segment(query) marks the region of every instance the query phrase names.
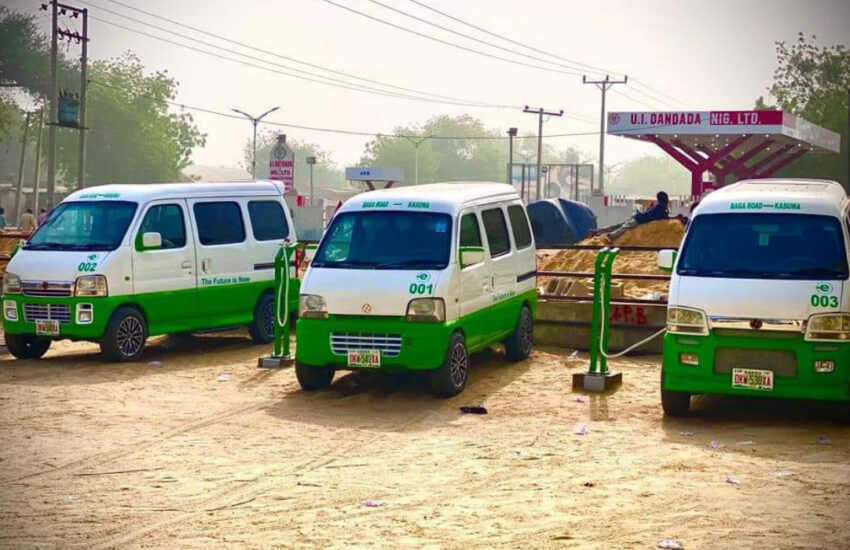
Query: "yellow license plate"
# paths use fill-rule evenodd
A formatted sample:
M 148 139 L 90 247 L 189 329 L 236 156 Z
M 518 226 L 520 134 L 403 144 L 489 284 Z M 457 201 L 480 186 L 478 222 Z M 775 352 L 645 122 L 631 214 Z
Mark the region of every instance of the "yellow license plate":
M 370 368 L 379 368 L 381 364 L 381 355 L 380 350 L 349 350 L 347 357 L 347 364 L 349 367 Z
M 59 335 L 59 322 L 56 320 L 36 320 L 36 332 L 38 335 L 53 336 Z
M 732 388 L 770 391 L 774 389 L 774 374 L 772 371 L 747 369 L 733 369 L 732 374 Z

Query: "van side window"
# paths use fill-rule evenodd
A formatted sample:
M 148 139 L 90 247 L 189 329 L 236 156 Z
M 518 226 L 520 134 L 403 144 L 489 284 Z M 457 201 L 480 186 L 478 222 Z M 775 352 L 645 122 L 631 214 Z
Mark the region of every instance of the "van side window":
M 245 241 L 245 230 L 241 212 L 237 202 L 205 202 L 194 204 L 193 209 L 198 230 L 198 236 L 201 244 L 208 246 L 238 243 Z
M 532 241 L 527 217 L 522 207 L 518 205 L 512 205 L 508 207 L 508 213 L 516 245 L 519 250 L 530 246 Z
M 289 233 L 289 229 L 284 212 L 279 202 L 270 200 L 268 201 L 249 201 L 248 208 L 254 238 L 258 241 L 281 240 L 286 238 Z
M 186 241 L 186 236 L 183 212 L 180 206 L 173 204 L 166 204 L 151 207 L 146 214 L 141 224 L 139 231 L 139 236 L 149 232 L 160 233 L 162 244 L 161 249 L 176 249 L 185 247 Z
M 475 214 L 470 213 L 462 216 L 460 226 L 460 247 L 483 247 L 482 243 L 478 221 Z
M 507 227 L 502 209 L 499 208 L 482 211 L 482 218 L 487 238 L 489 244 L 491 257 L 503 255 L 509 252 L 511 247 L 509 239 Z

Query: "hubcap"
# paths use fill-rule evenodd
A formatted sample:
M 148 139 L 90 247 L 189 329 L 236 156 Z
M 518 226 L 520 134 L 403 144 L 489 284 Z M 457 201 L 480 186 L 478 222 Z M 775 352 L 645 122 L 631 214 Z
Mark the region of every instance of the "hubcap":
M 261 324 L 263 329 L 267 336 L 272 337 L 274 334 L 274 303 L 273 301 L 266 304 L 262 311 L 261 318 Z
M 529 315 L 524 315 L 521 322 L 521 342 L 523 351 L 526 353 L 530 353 L 533 343 L 533 324 Z
M 465 346 L 461 343 L 457 343 L 452 350 L 450 366 L 450 375 L 455 386 L 460 387 L 464 382 L 467 375 L 468 365 L 468 355 Z
M 119 325 L 116 338 L 118 347 L 122 354 L 128 357 L 132 356 L 138 353 L 142 347 L 144 340 L 144 329 L 141 322 L 138 318 L 131 316 L 123 318 Z

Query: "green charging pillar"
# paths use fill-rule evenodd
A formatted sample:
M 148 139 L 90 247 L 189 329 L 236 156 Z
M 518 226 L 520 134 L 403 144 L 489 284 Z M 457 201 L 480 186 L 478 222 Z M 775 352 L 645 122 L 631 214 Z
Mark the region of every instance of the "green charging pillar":
M 285 242 L 277 252 L 274 263 L 274 269 L 275 273 L 273 322 L 274 332 L 274 351 L 272 356 L 260 358 L 258 364 L 259 368 L 280 368 L 294 364 L 294 358 L 290 351 L 290 290 L 291 286 L 290 265 L 291 258 L 297 247 Z

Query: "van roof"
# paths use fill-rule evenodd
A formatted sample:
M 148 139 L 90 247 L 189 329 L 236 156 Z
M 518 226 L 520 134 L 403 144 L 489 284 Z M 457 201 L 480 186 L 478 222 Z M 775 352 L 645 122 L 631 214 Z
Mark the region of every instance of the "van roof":
M 822 214 L 823 215 L 842 216 L 848 202 L 847 194 L 839 183 L 827 180 L 807 179 L 775 179 L 743 180 L 711 193 L 704 197 L 694 214 L 741 212 Z
M 278 182 L 266 181 L 253 181 L 251 182 L 233 182 L 211 183 L 199 182 L 183 183 L 129 184 L 113 184 L 97 186 L 83 189 L 75 192 L 68 196 L 64 201 L 95 200 L 125 200 L 143 203 L 147 201 L 161 198 L 180 197 L 238 196 L 253 195 L 281 195 L 283 191 L 282 185 Z
M 433 211 L 453 214 L 463 207 L 472 203 L 485 202 L 493 199 L 518 200 L 519 196 L 513 186 L 503 183 L 481 182 L 446 182 L 377 190 L 363 193 L 349 199 L 341 208 L 341 212 L 377 207 L 391 210 L 408 209 Z

